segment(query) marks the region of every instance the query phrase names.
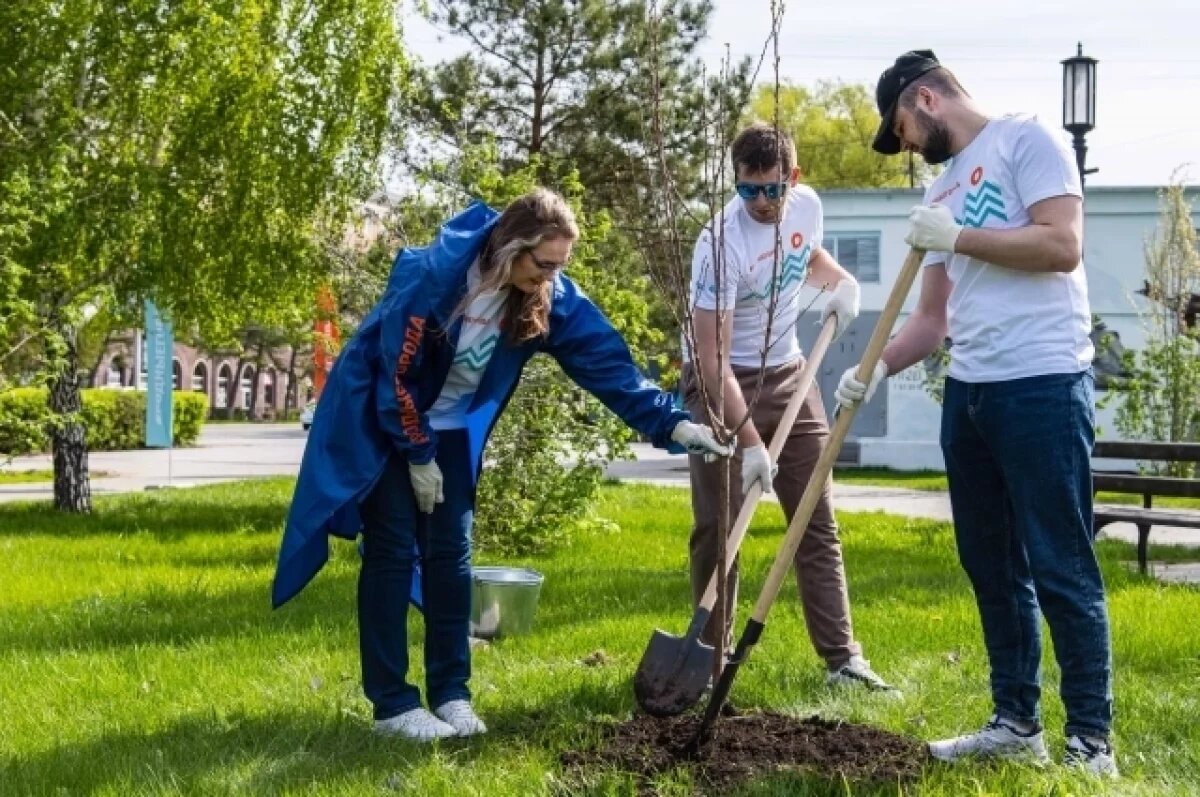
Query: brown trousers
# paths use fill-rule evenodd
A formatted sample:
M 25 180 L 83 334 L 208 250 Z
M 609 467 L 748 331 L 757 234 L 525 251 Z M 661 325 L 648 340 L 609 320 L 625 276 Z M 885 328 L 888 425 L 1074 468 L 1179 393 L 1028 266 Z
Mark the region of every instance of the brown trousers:
M 862 649 L 854 639 L 841 546 L 831 500 L 832 480 L 828 479 L 793 561 L 807 628 L 814 649 L 830 668 L 838 668 Z M 774 487 L 789 524 L 795 513 L 829 433 L 823 402 L 814 382 L 781 451 Z M 693 605 L 698 605 L 717 563 L 718 543 L 719 492 L 722 463 L 706 464 L 701 456 L 690 455 L 689 463 L 694 524 L 690 540 L 690 564 Z M 752 413 L 753 421 L 766 446 L 770 444 L 788 402 L 799 383 L 804 359 L 766 370 Z M 698 423 L 709 417 L 704 412 L 695 369 L 688 365 L 683 373 L 685 406 Z M 729 462 L 729 525 L 733 524 L 744 501 L 741 489 L 741 449 Z M 725 629 L 724 646 L 731 647 L 733 612 L 737 599 L 738 567 L 736 560 L 727 581 L 729 625 Z M 753 403 L 759 369 L 733 367 L 748 404 Z M 718 619 L 715 613 L 701 637 L 708 644 L 716 645 Z

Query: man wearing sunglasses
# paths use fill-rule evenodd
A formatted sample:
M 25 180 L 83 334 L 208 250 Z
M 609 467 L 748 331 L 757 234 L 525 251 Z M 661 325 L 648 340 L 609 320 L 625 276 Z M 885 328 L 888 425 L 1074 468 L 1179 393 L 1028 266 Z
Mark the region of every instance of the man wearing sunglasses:
M 839 337 L 859 313 L 859 284 L 821 246 L 823 224 L 821 203 L 813 189 L 800 184 L 794 145 L 789 135 L 759 122 L 740 132 L 731 147 L 737 194 L 701 232 L 694 253 L 691 288 L 695 352 L 685 339 L 684 398 L 694 418 L 706 418 L 703 395 L 713 402 L 721 389 L 724 422 L 732 427 L 746 417 L 737 434 L 739 447 L 732 464 L 742 477 L 727 489 L 729 517 L 737 517 L 746 493 L 757 482 L 767 494 L 777 489 L 788 521 L 795 513 L 829 433 L 825 410 L 815 385 L 809 390 L 775 467 L 763 442 L 773 438 L 788 402 L 798 386 L 804 362 L 795 329 L 811 299 L 801 293 L 805 285 L 825 293 L 821 321 L 834 314 Z M 871 668 L 853 634 L 841 548 L 831 502 L 831 484 L 827 483 L 794 559 L 808 634 L 818 655 L 825 661 L 828 683 L 860 685 L 875 690 L 891 689 Z M 689 456 L 694 522 L 690 543 L 691 580 L 694 603 L 700 601 L 717 561 L 721 466 Z M 702 636 L 706 644 L 731 646 L 732 611 L 723 630 L 714 616 Z M 738 575 L 736 563 L 727 581 L 728 606 L 735 606 Z

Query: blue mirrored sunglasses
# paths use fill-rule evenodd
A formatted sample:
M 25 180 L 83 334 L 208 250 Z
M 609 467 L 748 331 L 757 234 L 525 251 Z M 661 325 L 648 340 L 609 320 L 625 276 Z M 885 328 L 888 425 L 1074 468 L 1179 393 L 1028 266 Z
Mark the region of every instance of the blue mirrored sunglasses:
M 787 182 L 761 184 L 757 183 L 740 182 L 735 185 L 737 192 L 741 198 L 747 201 L 752 201 L 761 193 L 767 200 L 777 200 L 787 192 Z

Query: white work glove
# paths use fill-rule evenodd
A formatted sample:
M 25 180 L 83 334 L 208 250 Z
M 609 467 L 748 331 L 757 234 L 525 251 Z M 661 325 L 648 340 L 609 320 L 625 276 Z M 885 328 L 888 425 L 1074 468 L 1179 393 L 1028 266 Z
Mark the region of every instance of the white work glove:
M 836 314 L 836 326 L 833 340 L 839 339 L 860 312 L 860 290 L 857 282 L 850 279 L 842 279 L 837 284 L 827 301 L 820 320 L 819 325 L 823 327 L 829 315 Z
M 742 449 L 742 483 L 743 495 L 748 494 L 752 486 L 757 482 L 761 484 L 763 495 L 773 493 L 773 480 L 777 472 L 777 466 L 772 463 L 769 453 L 765 445 L 761 444 Z
M 424 464 L 409 464 L 410 477 L 413 487 L 419 512 L 428 514 L 432 513 L 436 504 L 444 501 L 443 488 L 443 477 L 439 467 L 433 459 Z
M 887 365 L 883 360 L 879 360 L 873 370 L 868 384 L 864 384 L 857 379 L 858 364 L 845 371 L 840 379 L 835 394 L 839 407 L 850 408 L 857 404 L 867 402 L 872 397 L 878 386 L 887 375 Z
M 706 461 L 717 456 L 726 457 L 732 455 L 732 447 L 718 443 L 709 427 L 687 421 L 680 421 L 674 428 L 671 434 L 671 439 L 681 445 L 691 454 L 705 454 Z
M 910 228 L 905 240 L 911 247 L 928 251 L 950 253 L 955 252 L 955 244 L 964 227 L 956 222 L 949 208 L 939 203 L 927 206 L 916 206 L 910 211 L 909 218 Z

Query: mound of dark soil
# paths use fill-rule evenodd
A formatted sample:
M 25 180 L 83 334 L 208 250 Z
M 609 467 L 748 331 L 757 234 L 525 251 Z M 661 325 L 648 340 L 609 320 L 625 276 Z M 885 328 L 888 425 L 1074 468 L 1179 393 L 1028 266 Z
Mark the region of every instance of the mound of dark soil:
M 923 742 L 868 726 L 812 717 L 799 719 L 770 712 L 755 712 L 722 717 L 714 725 L 710 739 L 698 748 L 692 742 L 701 717 L 691 714 L 665 719 L 636 714 L 630 721 L 614 726 L 595 750 L 563 752 L 561 759 L 569 774 L 601 769 L 613 769 L 634 774 L 646 786 L 654 775 L 681 767 L 691 768 L 696 783 L 712 794 L 723 794 L 732 787 L 781 771 L 793 771 L 829 779 L 878 784 L 916 779 L 929 758 Z

